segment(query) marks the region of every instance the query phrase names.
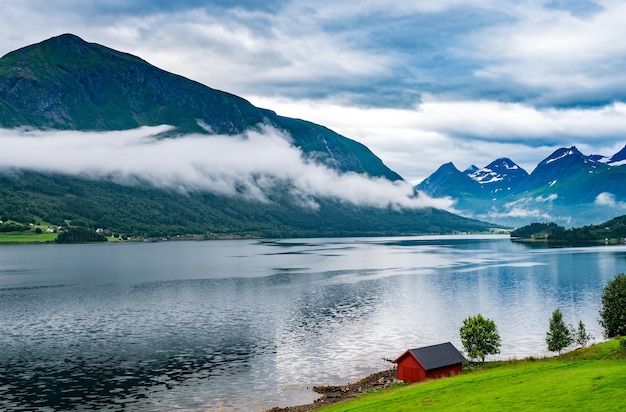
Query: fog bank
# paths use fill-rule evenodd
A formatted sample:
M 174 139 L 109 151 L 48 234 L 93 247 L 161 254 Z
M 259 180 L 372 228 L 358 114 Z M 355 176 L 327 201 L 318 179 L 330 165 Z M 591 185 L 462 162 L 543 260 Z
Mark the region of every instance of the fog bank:
M 330 198 L 356 205 L 386 208 L 414 209 L 428 207 L 453 210 L 453 201 L 449 199 L 433 199 L 421 194 L 415 196 L 412 187 L 406 182 L 391 182 L 383 178 L 372 178 L 354 173 L 340 173 L 306 158 L 301 150 L 290 144 L 290 137 L 271 127 L 235 136 L 211 135 L 187 135 L 174 138 L 164 138 L 158 135 L 173 129 L 169 126 L 155 126 L 123 131 L 99 132 L 19 130 L 0 129 L 0 170 L 30 170 L 47 173 L 57 173 L 93 179 L 103 179 L 126 185 L 150 184 L 154 187 L 186 193 L 204 191 L 222 195 L 237 196 L 266 202 L 266 191 L 278 187 L 288 187 L 291 195 L 300 203 L 313 208 L 317 207 L 316 198 Z

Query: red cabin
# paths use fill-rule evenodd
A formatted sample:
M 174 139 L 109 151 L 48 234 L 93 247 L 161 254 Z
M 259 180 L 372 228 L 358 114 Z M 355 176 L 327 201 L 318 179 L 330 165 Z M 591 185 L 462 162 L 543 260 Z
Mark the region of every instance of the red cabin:
M 406 383 L 413 382 L 419 382 L 429 379 L 436 379 L 462 373 L 462 363 L 468 360 L 449 342 L 441 344 L 407 350 L 392 362 L 397 364 L 397 379 Z

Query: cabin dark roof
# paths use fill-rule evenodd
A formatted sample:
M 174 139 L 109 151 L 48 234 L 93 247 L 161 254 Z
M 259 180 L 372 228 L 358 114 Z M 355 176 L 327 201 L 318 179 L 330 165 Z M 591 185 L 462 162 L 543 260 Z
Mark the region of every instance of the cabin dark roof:
M 449 342 L 445 343 L 408 350 L 397 358 L 394 362 L 395 364 L 402 358 L 410 353 L 414 357 L 418 360 L 425 370 L 430 370 L 444 367 L 464 362 L 468 360 Z

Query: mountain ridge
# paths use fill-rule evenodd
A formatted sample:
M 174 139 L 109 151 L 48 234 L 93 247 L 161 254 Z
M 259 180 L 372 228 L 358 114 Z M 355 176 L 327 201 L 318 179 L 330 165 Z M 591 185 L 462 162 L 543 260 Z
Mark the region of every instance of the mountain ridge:
M 8 53 L 0 59 L 0 126 L 7 128 L 26 126 L 42 129 L 71 130 L 124 130 L 142 126 L 173 125 L 178 133 L 220 134 L 231 135 L 240 134 L 264 124 L 286 131 L 292 136 L 295 145 L 318 161 L 334 159 L 326 165 L 341 172 L 352 171 L 395 181 L 403 179 L 388 167 L 364 145 L 340 135 L 329 129 L 306 121 L 279 116 L 273 111 L 256 107 L 243 98 L 209 87 L 190 79 L 162 70 L 135 56 L 114 50 L 95 43 L 89 43 L 72 34 L 64 34 Z M 360 156 L 352 156 L 356 150 Z
M 626 208 L 626 190 L 623 183 L 626 179 L 626 147 L 610 157 L 598 155 L 584 155 L 575 146 L 559 148 L 542 160 L 530 174 L 508 159 L 520 171 L 516 178 L 507 180 L 508 190 L 499 187 L 501 193 L 495 193 L 490 184 L 502 182 L 508 178 L 507 174 L 493 172 L 493 164 L 502 160 L 498 159 L 482 169 L 469 169 L 465 172 L 460 172 L 452 165 L 459 174 L 472 178 L 482 171 L 484 176 L 491 176 L 489 181 L 474 179 L 479 185 L 479 190 L 473 185 L 472 196 L 467 196 L 466 192 L 459 190 L 458 185 L 448 184 L 443 180 L 440 168 L 414 188 L 429 195 L 446 196 L 457 200 L 456 207 L 463 215 L 513 226 L 525 225 L 533 221 L 553 221 L 565 226 L 578 226 L 605 221 L 623 213 Z M 433 189 L 433 182 L 443 182 L 442 186 Z M 450 175 L 450 165 L 446 172 Z
M 196 136 L 240 136 L 245 141 L 247 132 L 263 133 L 264 128 L 270 127 L 289 135 L 291 145 L 299 149 L 304 162 L 321 165 L 342 175 L 357 175 L 404 184 L 403 180 L 364 145 L 311 122 L 280 116 L 268 109 L 257 108 L 244 99 L 160 69 L 135 56 L 85 41 L 74 35 L 64 34 L 8 53 L 0 59 L 0 127 L 7 129 L 102 131 L 135 129 L 140 126 L 173 125 L 174 131 L 163 134 L 162 139 L 175 139 L 190 133 Z M 491 225 L 430 207 L 418 209 L 402 209 L 390 203 L 385 207 L 363 206 L 315 192 L 301 194 L 283 177 L 273 178 L 263 201 L 213 193 L 200 190 L 186 193 L 138 185 L 121 185 L 110 179 L 23 170 L 0 170 L 0 219 L 22 222 L 44 221 L 51 224 L 102 228 L 129 235 L 152 236 L 193 233 L 215 236 L 258 237 L 395 235 L 487 230 Z M 267 183 L 266 176 L 253 175 L 252 179 Z M 316 204 L 314 209 L 304 203 Z
M 516 164 L 510 159 L 505 157 L 497 159 L 492 162 L 488 165 L 469 174 L 469 177 L 481 185 L 488 188 L 491 194 L 499 197 L 504 196 L 511 190 L 511 186 L 516 184 L 519 180 L 527 177 L 528 173 Z

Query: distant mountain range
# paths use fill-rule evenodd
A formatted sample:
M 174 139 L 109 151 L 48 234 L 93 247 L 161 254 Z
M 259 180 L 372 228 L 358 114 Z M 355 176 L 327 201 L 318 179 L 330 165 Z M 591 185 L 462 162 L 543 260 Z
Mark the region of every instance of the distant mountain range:
M 175 139 L 188 134 L 205 135 L 207 140 L 216 135 L 240 136 L 269 127 L 285 134 L 293 146 L 302 151 L 303 162 L 325 166 L 343 176 L 358 175 L 391 182 L 401 182 L 402 178 L 388 167 L 365 146 L 314 123 L 280 116 L 270 110 L 257 108 L 244 99 L 162 70 L 137 57 L 66 34 L 9 53 L 0 59 L 0 128 L 6 129 L 104 131 L 133 129 L 142 126 L 170 125 L 175 128 L 161 134 L 160 139 Z M 0 170 L 0 220 L 43 221 L 58 225 L 88 226 L 130 235 L 163 236 L 184 233 L 203 233 L 209 236 L 324 236 L 442 233 L 485 230 L 491 225 L 432 208 L 407 209 L 361 205 L 316 193 L 297 193 L 288 178 L 254 175 L 250 178 L 268 187 L 262 200 L 236 195 L 246 189 L 235 185 L 233 195 L 225 195 L 209 190 L 180 191 L 147 185 L 137 178 L 132 184 L 121 184 L 112 177 L 100 178 L 54 172 L 38 172 L 28 169 Z M 262 149 L 255 155 L 264 157 Z M 304 203 L 316 204 L 313 208 Z
M 576 147 L 560 148 L 546 158 L 529 174 L 509 158 L 499 158 L 483 168 L 472 167 L 461 172 L 451 163 L 445 164 L 417 186 L 417 190 L 436 197 L 449 197 L 456 200 L 456 208 L 463 215 L 513 226 L 525 225 L 531 222 L 554 222 L 569 227 L 602 222 L 625 213 L 626 209 L 626 146 L 613 156 L 584 155 Z

